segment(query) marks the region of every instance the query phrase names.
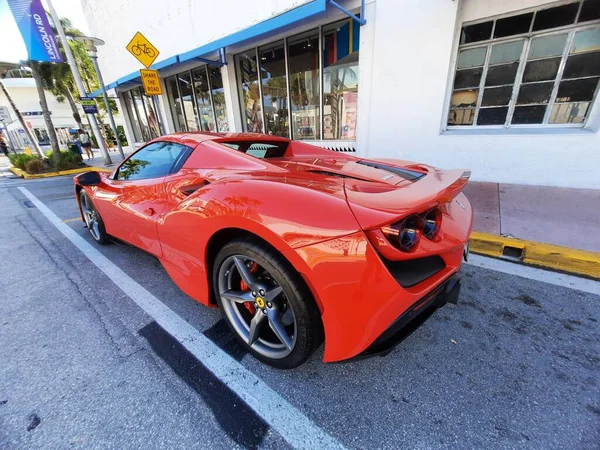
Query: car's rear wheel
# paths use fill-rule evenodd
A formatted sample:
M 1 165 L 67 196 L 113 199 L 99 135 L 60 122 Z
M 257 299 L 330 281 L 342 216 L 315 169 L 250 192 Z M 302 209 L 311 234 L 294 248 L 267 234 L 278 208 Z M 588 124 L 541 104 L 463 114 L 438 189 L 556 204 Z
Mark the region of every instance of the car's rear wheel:
M 108 241 L 108 237 L 102 220 L 100 215 L 94 206 L 91 200 L 85 191 L 81 190 L 79 194 L 81 209 L 86 226 L 92 237 L 95 241 L 102 245 L 106 244 Z
M 278 368 L 292 368 L 302 364 L 322 341 L 323 332 L 319 311 L 310 293 L 293 267 L 277 252 L 257 239 L 249 238 L 239 238 L 225 245 L 218 253 L 213 268 L 213 285 L 217 301 L 225 320 L 235 335 L 252 354 L 263 362 Z

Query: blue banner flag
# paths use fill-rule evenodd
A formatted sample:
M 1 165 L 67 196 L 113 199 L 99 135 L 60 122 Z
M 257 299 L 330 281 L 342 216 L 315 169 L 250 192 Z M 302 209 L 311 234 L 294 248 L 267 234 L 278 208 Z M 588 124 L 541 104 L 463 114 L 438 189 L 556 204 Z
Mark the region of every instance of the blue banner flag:
M 22 36 L 29 55 L 30 60 L 50 62 L 62 62 L 61 55 L 56 42 L 53 31 L 49 24 L 47 16 L 40 0 L 7 0 L 11 10 Z

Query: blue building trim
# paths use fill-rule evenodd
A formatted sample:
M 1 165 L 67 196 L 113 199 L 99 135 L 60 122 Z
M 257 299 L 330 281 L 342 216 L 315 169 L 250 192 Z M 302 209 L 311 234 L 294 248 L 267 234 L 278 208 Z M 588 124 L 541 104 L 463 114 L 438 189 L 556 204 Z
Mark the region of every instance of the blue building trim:
M 252 39 L 321 13 L 325 12 L 328 0 L 314 0 L 306 4 L 285 12 L 277 16 L 204 45 L 195 49 L 166 59 L 152 65 L 150 68 L 156 70 L 161 70 L 181 63 L 200 58 L 205 55 L 218 50 L 220 55 L 224 55 L 224 48 L 244 41 Z M 112 89 L 122 84 L 139 81 L 139 72 L 136 71 L 106 85 L 106 89 Z M 87 94 L 92 97 L 96 97 L 102 94 L 101 90 L 97 90 Z

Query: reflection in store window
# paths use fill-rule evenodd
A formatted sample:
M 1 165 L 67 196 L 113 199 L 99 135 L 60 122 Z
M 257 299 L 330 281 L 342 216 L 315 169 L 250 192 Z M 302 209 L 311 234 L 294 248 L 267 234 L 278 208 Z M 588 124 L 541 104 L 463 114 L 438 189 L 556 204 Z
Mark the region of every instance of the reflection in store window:
M 210 93 L 206 69 L 206 65 L 192 71 L 192 74 L 197 106 L 197 111 L 202 131 L 206 131 L 215 132 L 216 130 L 212 106 L 210 97 Z
M 323 97 L 324 101 L 323 110 L 323 139 L 336 139 L 343 140 L 356 138 L 356 128 L 358 81 L 359 76 L 358 65 L 358 48 L 359 38 L 358 33 L 359 27 L 351 20 L 345 20 L 323 28 Z
M 229 127 L 227 115 L 221 70 L 219 67 L 209 67 L 208 69 L 210 80 L 210 84 L 215 113 L 216 114 L 217 130 L 215 131 L 224 132 L 229 131 Z
M 181 97 L 184 113 L 186 120 L 186 131 L 199 131 L 198 120 L 194 103 L 192 85 L 191 76 L 189 72 L 185 72 L 177 75 L 177 76 Z
M 242 108 L 245 112 L 245 123 L 244 130 L 248 132 L 263 132 L 261 107 L 260 104 L 260 95 L 258 77 L 258 69 L 255 49 L 249 51 L 236 56 L 236 68 L 240 78 L 240 97 L 242 104 Z
M 319 71 L 319 42 L 318 31 L 316 30 L 293 37 L 288 42 L 288 51 L 292 120 L 292 139 L 320 139 L 320 94 Z
M 265 133 L 285 137 L 289 137 L 289 129 L 287 84 L 285 62 L 285 51 L 282 40 L 276 43 L 259 49 L 260 61 L 262 77 L 263 105 L 265 124 Z
M 187 131 L 185 127 L 185 118 L 183 114 L 183 109 L 181 105 L 181 101 L 177 85 L 176 76 L 174 76 L 167 79 L 165 83 L 167 87 L 167 94 L 174 122 L 175 128 L 177 132 Z

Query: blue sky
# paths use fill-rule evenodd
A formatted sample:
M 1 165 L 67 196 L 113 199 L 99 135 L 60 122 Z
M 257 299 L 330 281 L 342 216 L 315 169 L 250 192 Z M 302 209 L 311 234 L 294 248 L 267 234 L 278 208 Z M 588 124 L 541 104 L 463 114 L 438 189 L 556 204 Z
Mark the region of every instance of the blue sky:
M 7 0 L 0 0 L 0 61 L 16 62 L 27 59 L 27 53 L 20 33 L 8 5 Z M 65 17 L 69 18 L 76 28 L 80 29 L 85 34 L 89 34 L 89 29 L 82 10 L 80 0 L 52 0 L 53 5 L 60 17 Z M 46 6 L 45 0 L 41 2 Z

